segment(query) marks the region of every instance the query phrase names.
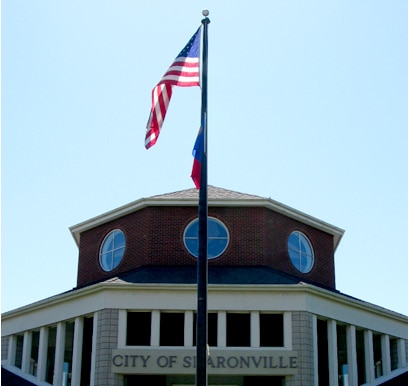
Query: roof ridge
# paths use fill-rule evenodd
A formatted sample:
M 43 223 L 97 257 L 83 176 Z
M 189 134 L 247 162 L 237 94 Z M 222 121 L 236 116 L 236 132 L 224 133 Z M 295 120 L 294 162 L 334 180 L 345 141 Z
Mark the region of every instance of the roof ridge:
M 251 194 L 244 193 L 236 191 L 218 187 L 212 185 L 208 185 L 208 198 L 211 199 L 266 199 L 263 197 Z M 191 188 L 189 189 L 181 190 L 173 192 L 155 195 L 148 198 L 155 199 L 197 199 L 199 196 L 199 190 L 195 188 Z

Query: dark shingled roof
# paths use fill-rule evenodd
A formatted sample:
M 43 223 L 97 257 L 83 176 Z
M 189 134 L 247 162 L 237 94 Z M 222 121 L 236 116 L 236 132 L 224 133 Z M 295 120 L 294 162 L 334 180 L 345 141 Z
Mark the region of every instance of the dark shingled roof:
M 408 384 L 408 372 L 406 372 L 393 378 L 392 379 L 381 384 L 379 385 L 384 386 L 407 386 Z
M 208 266 L 208 284 L 295 284 L 300 283 L 301 279 L 268 267 L 252 266 Z M 112 278 L 107 280 L 107 282 L 116 283 L 156 283 L 161 284 L 165 283 L 180 284 L 195 284 L 197 281 L 197 267 L 195 266 L 144 266 Z
M 35 384 L 28 381 L 9 371 L 2 367 L 1 370 L 1 384 L 4 386 L 4 385 L 21 386 L 34 386 Z

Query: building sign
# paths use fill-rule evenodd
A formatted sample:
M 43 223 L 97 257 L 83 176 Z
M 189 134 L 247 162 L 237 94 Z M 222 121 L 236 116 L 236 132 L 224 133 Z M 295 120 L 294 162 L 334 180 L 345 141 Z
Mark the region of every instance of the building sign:
M 298 352 L 287 350 L 245 349 L 240 350 L 211 348 L 208 360 L 208 374 L 213 375 L 291 375 L 298 373 Z M 195 374 L 196 370 L 196 349 L 171 349 L 146 348 L 142 349 L 120 349 L 112 350 L 112 371 L 115 373 L 128 374 Z

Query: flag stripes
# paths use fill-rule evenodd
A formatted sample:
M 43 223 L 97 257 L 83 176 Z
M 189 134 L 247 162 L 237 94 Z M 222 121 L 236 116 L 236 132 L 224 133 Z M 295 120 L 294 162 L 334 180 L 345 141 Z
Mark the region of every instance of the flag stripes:
M 185 87 L 200 86 L 200 51 L 199 47 L 200 35 L 200 28 L 199 28 L 176 58 L 159 82 L 152 90 L 152 106 L 146 130 L 145 143 L 145 147 L 148 149 L 153 146 L 156 142 L 160 133 L 172 95 L 173 86 Z

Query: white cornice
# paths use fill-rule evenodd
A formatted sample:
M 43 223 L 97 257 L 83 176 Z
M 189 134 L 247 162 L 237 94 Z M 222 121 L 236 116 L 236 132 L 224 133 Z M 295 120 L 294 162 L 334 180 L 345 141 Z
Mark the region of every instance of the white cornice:
M 376 331 L 388 330 L 384 333 L 397 334 L 393 329 L 399 329 L 399 335 L 407 334 L 407 316 L 343 294 L 330 291 L 309 284 L 301 283 L 290 285 L 276 285 L 272 284 L 254 285 L 209 285 L 210 306 L 216 309 L 227 310 L 242 307 L 248 310 L 261 310 L 276 307 L 282 311 L 306 311 L 326 318 L 357 325 L 365 326 Z M 159 307 L 166 308 L 170 303 L 169 295 L 174 300 L 176 296 L 179 300 L 171 306 L 182 309 L 193 309 L 196 304 L 196 296 L 197 286 L 193 284 L 143 284 L 103 282 L 86 287 L 60 294 L 2 314 L 2 335 L 13 333 L 46 325 L 88 314 L 107 308 L 129 309 L 130 304 L 134 304 L 135 298 L 139 296 L 141 302 L 146 302 L 145 307 Z M 255 297 L 258 301 L 254 302 Z
M 263 207 L 284 215 L 332 235 L 334 238 L 334 249 L 335 251 L 344 233 L 344 230 L 318 219 L 271 199 L 262 199 L 209 199 L 208 202 L 209 207 Z M 73 226 L 69 228 L 74 239 L 79 247 L 80 234 L 85 231 L 108 222 L 150 206 L 197 206 L 199 202 L 195 199 L 180 199 L 158 198 L 143 198 L 125 205 Z

